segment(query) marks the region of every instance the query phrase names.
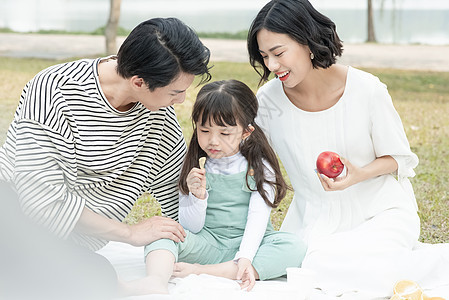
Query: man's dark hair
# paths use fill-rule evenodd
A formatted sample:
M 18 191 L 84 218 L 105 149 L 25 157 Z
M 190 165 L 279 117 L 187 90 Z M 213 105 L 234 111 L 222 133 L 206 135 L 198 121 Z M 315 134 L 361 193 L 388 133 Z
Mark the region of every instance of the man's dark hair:
M 157 88 L 166 86 L 176 79 L 178 75 L 182 72 L 195 75 L 202 75 L 202 79 L 201 83 L 209 81 L 211 77 L 208 66 L 210 55 L 209 49 L 202 44 L 197 35 L 193 30 L 178 19 L 174 18 L 154 18 L 141 23 L 132 30 L 119 49 L 117 56 L 117 71 L 119 75 L 125 78 L 129 78 L 135 75 L 143 79 L 146 84 L 151 91 Z

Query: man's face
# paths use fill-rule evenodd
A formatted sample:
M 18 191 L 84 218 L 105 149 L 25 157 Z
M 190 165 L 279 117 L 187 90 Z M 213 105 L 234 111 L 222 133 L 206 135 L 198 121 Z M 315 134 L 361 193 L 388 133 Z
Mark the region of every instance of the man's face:
M 157 88 L 151 91 L 145 86 L 140 92 L 138 96 L 139 102 L 143 104 L 148 110 L 155 111 L 161 109 L 159 108 L 170 106 L 176 103 L 183 103 L 185 99 L 186 95 L 186 91 L 191 85 L 195 77 L 193 74 L 181 72 L 177 78 L 172 82 L 168 85 L 163 87 Z

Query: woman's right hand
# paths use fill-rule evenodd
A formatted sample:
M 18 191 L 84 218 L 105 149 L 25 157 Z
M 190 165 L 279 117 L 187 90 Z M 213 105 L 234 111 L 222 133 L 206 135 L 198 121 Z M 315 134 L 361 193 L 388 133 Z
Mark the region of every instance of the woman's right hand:
M 205 169 L 193 168 L 192 169 L 189 173 L 186 180 L 189 191 L 196 197 L 199 199 L 205 199 L 206 195 L 206 178 L 205 173 L 206 173 Z

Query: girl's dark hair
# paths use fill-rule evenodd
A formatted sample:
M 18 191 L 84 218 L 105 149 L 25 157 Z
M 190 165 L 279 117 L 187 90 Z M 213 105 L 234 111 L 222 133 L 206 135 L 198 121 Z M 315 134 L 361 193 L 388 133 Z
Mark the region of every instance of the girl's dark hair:
M 314 68 L 327 68 L 336 62 L 336 57 L 341 56 L 343 49 L 343 45 L 337 33 L 335 24 L 327 17 L 320 13 L 306 0 L 272 0 L 264 6 L 253 21 L 248 32 L 247 45 L 250 59 L 250 63 L 256 71 L 261 77 L 260 84 L 267 81 L 271 72 L 265 65 L 259 50 L 257 39 L 258 32 L 263 29 L 276 33 L 286 34 L 299 43 L 308 46 L 310 50 L 314 55 L 312 62 Z
M 194 31 L 177 18 L 155 18 L 143 22 L 136 26 L 122 44 L 117 55 L 117 70 L 118 74 L 125 78 L 129 78 L 135 75 L 142 78 L 151 91 L 157 88 L 166 86 L 176 79 L 180 72 L 184 72 L 190 74 L 203 76 L 201 83 L 209 81 L 211 77 L 208 66 L 210 55 L 209 49 L 203 45 Z
M 240 146 L 240 152 L 248 160 L 248 169 L 246 175 L 246 185 L 250 188 L 248 181 L 250 169 L 254 169 L 254 177 L 256 184 L 256 188 L 267 204 L 272 207 L 277 207 L 286 194 L 288 187 L 282 175 L 277 157 L 274 151 L 269 144 L 265 135 L 259 126 L 255 123 L 255 119 L 258 109 L 258 102 L 256 97 L 252 90 L 244 83 L 236 80 L 225 80 L 210 83 L 202 87 L 198 94 L 193 108 L 192 115 L 193 134 L 189 145 L 188 150 L 181 172 L 179 184 L 180 191 L 184 194 L 188 194 L 189 192 L 186 181 L 187 175 L 193 167 L 199 167 L 198 159 L 207 155 L 200 147 L 197 138 L 197 131 L 196 124 L 198 123 L 202 125 L 214 123 L 220 126 L 235 126 L 238 124 L 247 130 L 251 124 L 255 128 L 251 134 Z M 264 182 L 272 185 L 275 189 L 275 198 L 273 203 L 270 202 L 263 187 Z M 274 171 L 275 181 L 268 181 L 265 177 L 265 168 L 262 160 L 267 161 Z

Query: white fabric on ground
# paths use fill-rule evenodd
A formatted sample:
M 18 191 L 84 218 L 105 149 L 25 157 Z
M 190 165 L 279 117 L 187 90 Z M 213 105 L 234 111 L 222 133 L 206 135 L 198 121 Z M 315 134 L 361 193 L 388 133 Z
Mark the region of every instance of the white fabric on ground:
M 169 286 L 170 295 L 153 295 L 139 296 L 123 298 L 123 300 L 202 300 L 219 300 L 223 299 L 230 300 L 238 299 L 251 300 L 271 300 L 275 299 L 290 300 L 303 300 L 307 299 L 305 295 L 306 292 L 299 286 L 288 283 L 285 278 L 281 278 L 274 280 L 256 282 L 254 289 L 250 292 L 242 291 L 236 281 L 213 276 L 205 275 L 191 275 L 182 279 L 174 279 L 170 281 Z M 127 244 L 115 242 L 110 242 L 107 246 L 97 252 L 108 258 L 115 268 L 120 278 L 124 280 L 134 280 L 145 276 L 145 266 L 143 258 L 143 247 L 134 247 Z M 349 291 L 341 296 L 336 296 L 324 294 L 320 289 L 315 289 L 310 292 L 308 300 L 378 300 L 386 298 L 378 298 L 365 294 Z M 437 296 L 449 298 L 449 285 L 436 287 L 434 289 L 425 291 L 426 295 L 431 296 Z M 422 244 L 419 249 L 426 249 L 434 247 Z M 369 277 L 365 282 L 369 282 Z

